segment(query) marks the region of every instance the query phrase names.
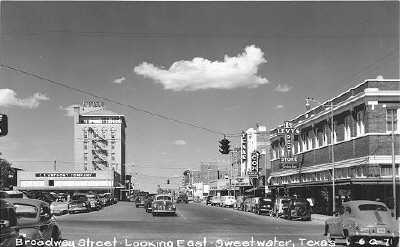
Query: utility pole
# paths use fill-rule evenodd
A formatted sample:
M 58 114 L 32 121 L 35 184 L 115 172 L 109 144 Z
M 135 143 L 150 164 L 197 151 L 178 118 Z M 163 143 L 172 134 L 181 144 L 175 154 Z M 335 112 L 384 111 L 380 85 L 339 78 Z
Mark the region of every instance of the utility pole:
M 395 219 L 397 219 L 397 208 L 396 189 L 396 177 L 395 154 L 395 146 L 394 127 L 394 115 L 395 109 L 392 109 L 391 112 L 392 114 L 391 119 L 392 131 L 391 135 L 392 157 L 392 175 L 393 201 L 394 205 L 393 203 L 394 215 Z

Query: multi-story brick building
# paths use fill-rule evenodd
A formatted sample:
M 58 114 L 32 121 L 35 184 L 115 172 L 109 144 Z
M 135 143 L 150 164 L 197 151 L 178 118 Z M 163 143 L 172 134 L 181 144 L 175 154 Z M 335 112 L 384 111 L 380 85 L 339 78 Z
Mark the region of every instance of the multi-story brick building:
M 126 124 L 124 116 L 105 109 L 103 102 L 84 102 L 82 106 L 74 106 L 74 147 L 75 169 L 86 171 L 92 171 L 112 169 L 121 176 L 121 184 L 124 184 L 125 168 L 125 134 Z
M 384 200 L 390 207 L 393 203 L 392 174 L 392 127 L 394 132 L 395 173 L 397 177 L 397 195 L 399 191 L 400 135 L 400 80 L 375 79 L 368 80 L 325 102 L 303 113 L 289 121 L 299 131 L 295 136 L 290 150 L 298 159 L 298 167 L 294 169 L 286 169 L 280 165 L 280 158 L 288 156 L 285 146 L 285 138 L 277 133 L 280 126 L 270 131 L 272 173 L 270 179 L 270 185 L 277 194 L 287 193 L 299 195 L 315 199 L 320 208 L 326 208 L 325 213 L 330 213 L 333 206 L 333 184 L 335 184 L 335 201 L 339 204 L 341 200 L 354 199 Z M 332 118 L 334 127 L 332 132 Z

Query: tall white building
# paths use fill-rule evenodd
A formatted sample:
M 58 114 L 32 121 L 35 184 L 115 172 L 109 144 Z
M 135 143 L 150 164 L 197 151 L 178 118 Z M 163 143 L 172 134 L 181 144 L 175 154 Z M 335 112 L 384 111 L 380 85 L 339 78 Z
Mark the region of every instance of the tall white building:
M 76 169 L 86 171 L 113 170 L 121 176 L 119 180 L 123 181 L 125 176 L 125 132 L 126 124 L 124 115 L 118 114 L 105 109 L 103 102 L 87 101 L 80 106 L 74 106 L 74 160 Z

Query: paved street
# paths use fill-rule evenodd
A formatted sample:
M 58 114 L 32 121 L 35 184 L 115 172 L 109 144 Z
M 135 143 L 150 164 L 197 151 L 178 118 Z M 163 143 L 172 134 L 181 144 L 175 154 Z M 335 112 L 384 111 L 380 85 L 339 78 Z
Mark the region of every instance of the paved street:
M 208 246 L 226 247 L 234 246 L 315 246 L 310 242 L 300 241 L 304 239 L 317 241 L 325 239 L 323 235 L 323 221 L 301 222 L 296 222 L 273 218 L 235 210 L 228 208 L 218 208 L 194 203 L 177 205 L 177 217 L 167 216 L 154 217 L 142 208 L 135 208 L 134 203 L 120 202 L 118 204 L 108 207 L 100 211 L 83 214 L 67 215 L 57 217 L 62 230 L 64 239 L 73 240 L 77 246 L 92 246 L 87 244 L 87 238 L 94 241 L 103 241 L 96 244 L 101 244 L 105 241 L 117 240 L 117 246 L 126 246 L 155 247 L 146 242 L 139 241 L 150 241 L 157 247 L 165 247 L 179 246 L 177 240 L 184 240 L 181 246 L 191 246 L 190 240 L 201 241 L 194 247 L 203 247 L 204 237 Z M 250 241 L 254 237 L 255 243 L 243 243 L 235 245 L 231 242 L 225 241 Z M 257 245 L 257 240 L 273 240 L 269 242 L 261 242 Z M 286 242 L 274 242 L 275 238 L 279 241 L 288 241 Z M 82 239 L 86 239 L 84 245 Z

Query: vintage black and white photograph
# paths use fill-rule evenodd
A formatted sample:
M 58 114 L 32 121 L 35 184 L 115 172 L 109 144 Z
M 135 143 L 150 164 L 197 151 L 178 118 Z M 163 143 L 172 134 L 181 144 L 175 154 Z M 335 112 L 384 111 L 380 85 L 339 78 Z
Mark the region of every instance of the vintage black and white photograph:
M 398 247 L 400 211 L 400 50 L 400 1 L 0 1 L 0 247 L 64 246 L 69 247 L 296 247 L 371 246 Z

